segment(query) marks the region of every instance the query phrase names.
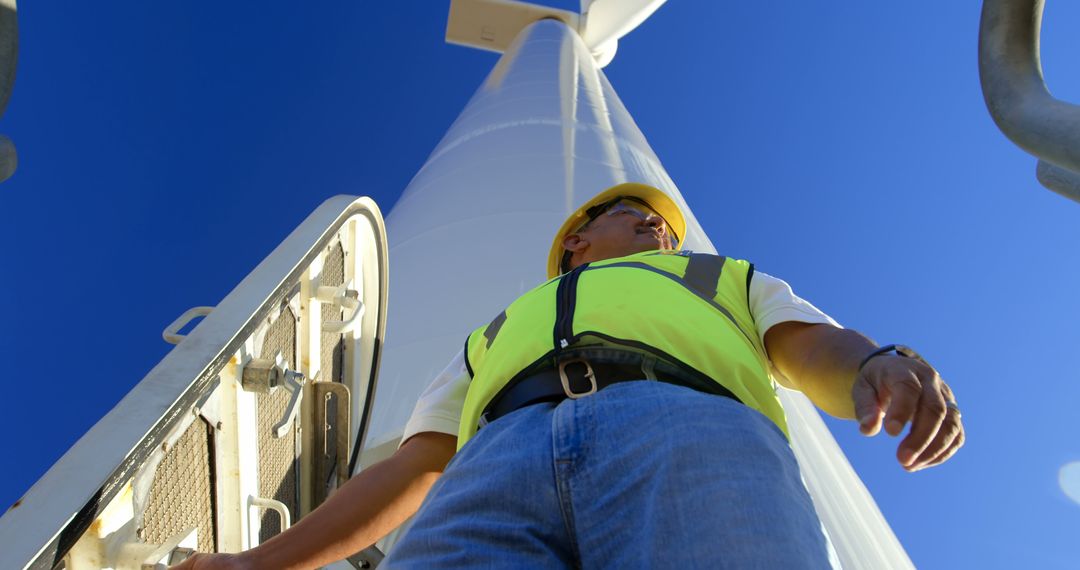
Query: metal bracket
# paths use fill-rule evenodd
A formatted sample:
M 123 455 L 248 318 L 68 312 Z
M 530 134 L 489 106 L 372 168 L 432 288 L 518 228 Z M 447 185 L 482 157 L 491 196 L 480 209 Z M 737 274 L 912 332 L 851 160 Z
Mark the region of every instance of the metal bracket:
M 330 286 L 316 286 L 315 298 L 321 302 L 341 307 L 346 310 L 351 310 L 351 314 L 341 321 L 333 320 L 324 321 L 321 326 L 323 332 L 342 334 L 347 334 L 353 331 L 358 323 L 363 317 L 365 310 L 364 304 L 359 299 L 359 292 L 352 288 L 352 282 L 336 287 Z
M 326 497 L 326 485 L 330 476 L 326 471 L 325 458 L 330 456 L 328 433 L 334 428 L 335 439 L 333 443 L 335 452 L 336 481 L 338 488 L 349 479 L 348 462 L 350 449 L 349 442 L 351 430 L 351 396 L 348 386 L 341 383 L 327 381 L 312 383 L 314 402 L 314 420 L 316 427 L 316 449 L 322 449 L 322 457 L 315 462 L 315 471 L 314 482 L 316 486 L 315 499 L 316 503 L 321 503 Z M 335 422 L 332 426 L 328 421 L 329 403 L 330 399 L 335 399 Z
M 244 365 L 240 375 L 243 390 L 256 393 L 267 394 L 284 383 L 284 377 L 287 370 L 282 353 L 278 351 L 272 359 L 253 359 Z
M 291 395 L 285 414 L 281 420 L 272 428 L 274 438 L 281 438 L 287 435 L 294 421 L 299 409 L 303 394 L 303 386 L 306 380 L 302 373 L 286 370 L 285 373 L 283 386 Z
M 303 389 L 306 379 L 302 373 L 287 369 L 282 353 L 278 352 L 273 359 L 253 359 L 244 366 L 241 375 L 241 386 L 245 391 L 266 394 L 271 392 L 277 388 L 283 388 L 291 394 L 284 417 L 272 428 L 273 437 L 278 438 L 284 437 L 288 432 L 299 410 L 303 394 Z

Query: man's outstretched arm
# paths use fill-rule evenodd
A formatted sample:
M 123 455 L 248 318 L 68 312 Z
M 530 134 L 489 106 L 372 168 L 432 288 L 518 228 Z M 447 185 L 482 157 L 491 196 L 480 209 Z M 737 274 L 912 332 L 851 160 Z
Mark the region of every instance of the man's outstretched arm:
M 917 359 L 885 354 L 870 359 L 860 372 L 857 366 L 878 347 L 859 333 L 825 324 L 786 322 L 770 327 L 765 336 L 765 345 L 771 359 L 784 378 L 778 379 L 786 386 L 803 392 L 816 405 L 831 415 L 859 421 L 861 431 L 868 436 L 876 435 L 883 425 L 888 434 L 898 436 L 909 421 L 912 426 L 910 433 L 902 441 L 896 454 L 903 468 L 913 471 L 942 463 L 954 454 L 964 442 L 964 432 L 958 410 L 947 405 L 955 401 L 951 390 L 932 367 Z
M 239 554 L 199 554 L 178 565 L 175 570 L 243 569 L 247 568 L 304 569 L 315 568 L 349 556 L 369 546 L 402 523 L 417 510 L 430 488 L 446 466 L 456 449 L 456 438 L 447 434 L 424 432 L 412 437 L 391 457 L 362 471 L 340 488 L 325 502 L 289 529 L 255 548 Z

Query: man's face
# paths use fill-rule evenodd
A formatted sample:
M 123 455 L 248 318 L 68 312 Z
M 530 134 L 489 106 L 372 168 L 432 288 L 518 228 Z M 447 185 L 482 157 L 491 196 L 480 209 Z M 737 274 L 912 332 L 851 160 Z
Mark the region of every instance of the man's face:
M 675 245 L 666 222 L 657 214 L 648 208 L 630 201 L 620 201 L 600 214 L 582 229 L 567 236 L 564 240 L 564 247 L 572 252 L 571 265 L 576 266 L 585 263 L 629 255 L 646 251 L 661 249 L 673 249 Z

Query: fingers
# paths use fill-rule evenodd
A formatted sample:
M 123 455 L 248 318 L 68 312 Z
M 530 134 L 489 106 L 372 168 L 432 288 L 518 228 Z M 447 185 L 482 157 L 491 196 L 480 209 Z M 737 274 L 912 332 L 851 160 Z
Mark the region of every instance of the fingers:
M 965 443 L 965 434 L 959 411 L 955 408 L 948 408 L 946 417 L 935 439 L 920 455 L 909 469 L 914 471 L 938 465 L 949 459 Z
M 168 570 L 193 570 L 195 566 L 196 561 L 200 554 L 196 553 L 189 557 L 179 564 L 174 566 L 170 566 Z
M 935 440 L 947 416 L 947 408 L 941 388 L 941 380 L 933 369 L 918 362 L 918 366 L 914 367 L 910 374 L 916 377 L 916 381 L 919 385 L 918 397 L 911 400 L 910 405 L 914 412 L 911 418 L 911 430 L 901 443 L 897 451 L 897 458 L 904 467 L 910 469 Z M 898 435 L 904 426 L 901 422 L 893 433 L 890 429 L 889 434 Z M 887 418 L 886 429 L 891 427 Z M 933 450 L 934 455 L 941 449 Z M 894 398 L 894 404 L 898 398 Z
M 875 435 L 882 425 L 889 434 L 895 436 L 900 434 L 905 424 L 914 418 L 924 392 L 924 386 L 913 365 L 923 366 L 932 372 L 932 369 L 914 360 L 896 356 L 880 356 L 865 366 L 852 389 L 852 394 L 855 405 L 856 416 L 860 422 L 860 427 L 865 435 Z M 941 412 L 945 411 L 943 398 L 940 403 Z
M 874 436 L 880 431 L 883 414 L 883 408 L 888 402 L 881 402 L 877 391 L 867 378 L 861 373 L 855 383 L 852 390 L 855 412 L 855 416 L 859 422 L 860 431 L 866 436 Z
M 867 364 L 852 390 L 856 413 L 862 433 L 874 436 L 882 426 L 889 435 L 898 436 L 908 422 L 912 427 L 897 449 L 897 459 L 906 470 L 913 471 L 939 464 L 950 458 L 964 443 L 964 433 L 958 409 L 948 407 L 946 403 L 955 401 L 950 388 L 941 380 L 936 371 L 922 360 L 898 356 L 882 356 Z

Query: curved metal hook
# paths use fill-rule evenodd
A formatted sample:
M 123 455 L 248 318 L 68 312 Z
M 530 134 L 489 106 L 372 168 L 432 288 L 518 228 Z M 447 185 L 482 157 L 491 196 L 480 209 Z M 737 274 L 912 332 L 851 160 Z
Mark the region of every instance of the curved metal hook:
M 0 0 L 0 116 L 3 115 L 13 87 L 16 68 L 18 48 L 18 34 L 16 0 Z M 14 145 L 8 137 L 0 135 L 0 182 L 4 181 L 14 173 L 17 163 L 17 157 Z
M 1039 42 L 1044 0 L 984 0 L 979 37 L 979 70 L 985 102 L 996 124 L 1012 142 L 1056 168 L 1054 177 L 1038 177 L 1048 188 L 1080 202 L 1080 197 L 1071 190 L 1080 186 L 1080 106 L 1058 100 L 1051 95 L 1045 85 L 1040 60 Z

